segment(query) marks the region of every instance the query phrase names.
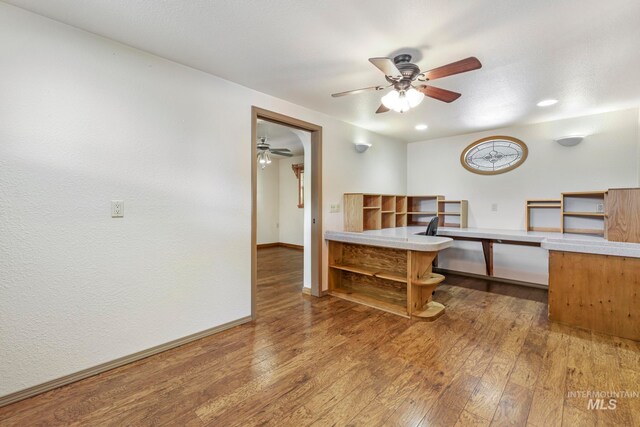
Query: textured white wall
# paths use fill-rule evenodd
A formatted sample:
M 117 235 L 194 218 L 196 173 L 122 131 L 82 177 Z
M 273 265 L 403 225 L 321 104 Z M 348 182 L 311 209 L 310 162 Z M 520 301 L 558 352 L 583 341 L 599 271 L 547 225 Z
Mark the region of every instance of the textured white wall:
M 526 198 L 559 198 L 561 192 L 586 190 L 605 190 L 609 188 L 635 186 L 638 181 L 638 109 L 634 109 L 464 135 L 408 144 L 407 174 L 409 194 L 442 194 L 451 199 L 469 199 L 469 227 L 509 229 L 524 229 L 525 214 L 524 205 Z M 523 140 L 529 148 L 529 157 L 523 165 L 508 173 L 492 176 L 477 175 L 467 171 L 460 164 L 460 154 L 465 147 L 477 139 L 491 135 L 509 135 Z M 496 247 L 495 276 L 542 283 L 547 283 L 546 252 L 541 249 L 505 246 Z M 480 243 L 458 242 L 455 248 L 446 250 L 440 258 L 441 267 L 484 274 L 484 267 Z M 573 134 L 588 135 L 582 143 L 573 147 L 562 147 L 552 139 Z M 498 212 L 491 212 L 492 203 L 498 203 Z
M 0 244 L 0 396 L 250 315 L 251 199 L 251 105 L 255 105 L 324 126 L 323 194 L 325 218 L 323 228 L 342 229 L 342 214 L 328 214 L 329 203 L 341 202 L 344 191 L 405 192 L 406 145 L 290 103 L 24 11 L 0 2 Z M 109 200 L 124 199 L 124 219 L 110 219 Z M 365 156 L 354 154 L 352 141 L 361 137 L 375 144 Z
M 304 163 L 304 156 L 295 156 L 297 157 L 284 158 L 279 161 L 279 180 L 280 186 L 279 209 L 279 242 L 300 245 L 304 245 L 304 213 L 305 209 L 297 208 L 298 200 L 297 194 L 298 190 L 298 182 L 292 169 L 292 164 Z
M 263 169 L 257 165 L 257 187 L 256 191 L 257 215 L 257 232 L 256 234 L 257 244 L 275 243 L 279 241 L 279 231 L 278 224 L 280 220 L 279 215 L 279 199 L 280 195 L 279 166 L 279 159 L 272 159 L 272 163 Z

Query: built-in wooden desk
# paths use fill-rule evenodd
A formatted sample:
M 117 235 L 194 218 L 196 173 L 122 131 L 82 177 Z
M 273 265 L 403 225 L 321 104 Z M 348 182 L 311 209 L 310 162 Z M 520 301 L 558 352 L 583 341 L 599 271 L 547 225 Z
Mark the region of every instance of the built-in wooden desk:
M 444 280 L 444 276 L 432 272 L 432 264 L 438 252 L 452 245 L 452 239 L 445 237 L 416 236 L 412 234 L 398 235 L 391 237 L 352 232 L 326 232 L 325 237 L 329 245 L 329 293 L 334 296 L 366 305 L 409 318 L 432 320 L 444 313 L 444 306 L 432 300 L 432 294 L 437 285 Z
M 640 243 L 611 242 L 600 236 L 551 232 L 538 232 L 515 230 L 478 229 L 470 228 L 464 229 L 443 227 L 438 229 L 438 237 L 482 242 L 485 253 L 488 276 L 492 274 L 492 243 L 539 246 L 549 252 L 549 318 L 554 321 L 629 339 L 640 340 Z M 361 233 L 347 233 L 360 236 L 361 241 L 382 241 L 392 245 L 404 241 L 416 243 L 422 239 L 426 242 L 430 237 L 416 235 L 424 231 L 425 227 L 415 226 L 368 231 Z

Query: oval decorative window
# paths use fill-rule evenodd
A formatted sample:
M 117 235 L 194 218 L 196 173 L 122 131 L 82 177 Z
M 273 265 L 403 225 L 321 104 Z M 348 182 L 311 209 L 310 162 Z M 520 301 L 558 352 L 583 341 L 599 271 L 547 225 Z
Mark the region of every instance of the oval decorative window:
M 461 155 L 460 160 L 463 166 L 468 170 L 474 173 L 489 175 L 504 173 L 514 169 L 519 166 L 526 160 L 528 153 L 528 149 L 525 143 L 518 139 L 507 136 L 490 136 L 476 141 L 465 148 Z

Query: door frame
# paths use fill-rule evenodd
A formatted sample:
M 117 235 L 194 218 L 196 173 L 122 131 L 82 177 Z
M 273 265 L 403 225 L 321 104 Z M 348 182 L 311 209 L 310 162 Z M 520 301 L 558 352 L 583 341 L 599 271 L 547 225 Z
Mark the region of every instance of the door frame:
M 260 119 L 282 125 L 310 132 L 311 136 L 311 207 L 311 241 L 310 245 L 311 257 L 311 295 L 317 297 L 321 296 L 322 276 L 322 163 L 322 127 L 317 125 L 275 112 L 254 106 L 252 106 L 251 111 L 251 217 L 252 224 L 251 243 L 251 317 L 255 321 L 257 306 L 256 298 L 257 294 L 257 167 L 256 162 L 257 120 Z

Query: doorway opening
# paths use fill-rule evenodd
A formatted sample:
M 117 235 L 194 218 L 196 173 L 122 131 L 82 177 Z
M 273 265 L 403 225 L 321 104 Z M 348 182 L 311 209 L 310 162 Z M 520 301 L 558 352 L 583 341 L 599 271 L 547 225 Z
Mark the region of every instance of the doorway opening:
M 269 270 L 269 255 L 274 259 L 273 268 L 277 268 L 278 258 L 284 266 L 288 257 L 293 264 L 303 261 L 299 253 L 286 254 L 287 248 L 304 249 L 304 277 L 302 290 L 314 296 L 321 296 L 322 270 L 322 220 L 321 216 L 322 182 L 322 130 L 320 126 L 256 107 L 252 107 L 252 244 L 252 317 L 255 321 L 257 313 L 258 273 L 258 259 L 261 263 L 260 269 L 273 276 L 275 272 Z M 277 192 L 279 201 L 277 210 L 273 199 Z M 274 248 L 264 249 L 258 255 L 258 246 Z M 282 270 L 291 269 L 290 265 Z M 278 180 L 276 184 L 276 167 Z M 262 216 L 258 222 L 259 212 Z M 279 194 L 281 189 L 285 194 Z M 273 186 L 278 185 L 277 191 Z

